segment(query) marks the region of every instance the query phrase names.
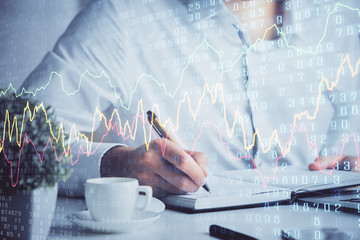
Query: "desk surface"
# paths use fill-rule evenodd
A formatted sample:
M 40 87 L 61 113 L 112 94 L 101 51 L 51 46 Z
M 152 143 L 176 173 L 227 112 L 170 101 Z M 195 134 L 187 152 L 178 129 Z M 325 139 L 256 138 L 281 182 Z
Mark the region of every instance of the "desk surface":
M 352 214 L 341 212 L 330 211 L 322 206 L 317 207 L 310 207 L 302 203 L 290 205 L 254 208 L 206 213 L 196 214 L 189 214 L 168 210 L 162 213 L 160 218 L 151 224 L 139 229 L 134 232 L 121 234 L 99 234 L 88 231 L 69 222 L 66 218 L 68 214 L 86 209 L 85 199 L 79 198 L 72 198 L 58 197 L 57 203 L 48 239 L 146 239 L 212 239 L 209 235 L 208 231 L 210 224 L 216 224 L 232 228 L 246 234 L 262 239 L 281 239 L 279 236 L 281 230 L 285 229 L 292 235 L 300 234 L 304 235 L 304 229 L 314 240 L 316 234 L 324 234 L 318 230 L 325 228 L 337 228 L 344 232 L 360 232 L 360 214 Z

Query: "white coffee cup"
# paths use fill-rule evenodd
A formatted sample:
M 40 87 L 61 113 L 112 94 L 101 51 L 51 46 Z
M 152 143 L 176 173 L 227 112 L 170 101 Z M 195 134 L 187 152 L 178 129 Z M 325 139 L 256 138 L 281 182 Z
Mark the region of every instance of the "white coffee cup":
M 144 206 L 136 210 L 142 211 L 146 210 L 151 202 L 152 194 L 152 188 L 148 186 L 139 186 L 138 179 L 130 178 L 110 177 L 112 178 L 94 178 L 86 180 L 85 189 L 85 198 L 87 207 L 93 219 L 97 221 L 126 221 L 131 219 L 135 209 L 137 199 L 140 192 L 145 193 L 146 199 Z

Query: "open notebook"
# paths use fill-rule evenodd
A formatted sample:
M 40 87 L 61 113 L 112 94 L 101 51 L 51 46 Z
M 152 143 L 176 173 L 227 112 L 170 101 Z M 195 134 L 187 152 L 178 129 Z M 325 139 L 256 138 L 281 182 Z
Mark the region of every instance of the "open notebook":
M 240 170 L 223 172 L 213 176 L 208 177 L 207 181 L 212 193 L 208 193 L 202 188 L 197 192 L 184 195 L 171 195 L 162 199 L 168 207 L 181 211 L 192 212 L 199 212 L 256 206 L 260 206 L 266 204 L 292 202 L 296 197 L 305 196 L 311 193 L 349 186 L 360 185 L 360 174 L 358 173 L 341 171 L 325 172 L 301 170 L 301 171 L 288 168 L 278 168 L 275 174 L 271 170 L 261 171 L 261 176 L 257 170 Z

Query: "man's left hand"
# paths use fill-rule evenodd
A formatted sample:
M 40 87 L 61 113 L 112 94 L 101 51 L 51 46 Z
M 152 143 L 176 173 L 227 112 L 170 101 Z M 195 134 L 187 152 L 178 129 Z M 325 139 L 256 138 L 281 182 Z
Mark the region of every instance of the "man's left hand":
M 343 170 L 347 171 L 360 172 L 360 162 L 358 158 L 353 156 L 329 156 L 327 157 L 319 157 L 319 160 L 316 159 L 313 163 L 309 164 L 309 169 L 314 171 L 319 170 L 331 169 L 338 170 Z

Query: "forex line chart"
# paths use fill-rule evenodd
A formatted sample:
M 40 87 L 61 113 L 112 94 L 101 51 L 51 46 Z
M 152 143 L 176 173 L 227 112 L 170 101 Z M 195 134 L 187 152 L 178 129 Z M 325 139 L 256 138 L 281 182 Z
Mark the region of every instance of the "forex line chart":
M 161 239 L 212 238 L 211 226 L 219 226 L 221 235 L 224 229 L 258 239 L 360 239 L 360 0 L 144 0 L 140 1 L 98 0 L 28 1 L 0 0 L 0 239 L 77 239 L 92 238 Z
M 265 31 L 262 38 L 258 38 L 255 42 L 240 54 L 240 55 L 229 68 L 225 68 L 220 51 L 213 46 L 204 38 L 201 43 L 197 46 L 195 48 L 188 58 L 186 66 L 182 70 L 181 76 L 177 86 L 173 92 L 167 91 L 166 85 L 154 77 L 149 73 L 143 73 L 137 78 L 136 83 L 130 95 L 127 106 L 124 101 L 116 91 L 116 89 L 109 76 L 104 71 L 99 75 L 94 74 L 87 70 L 82 73 L 79 80 L 77 89 L 73 91 L 68 91 L 64 86 L 64 81 L 62 75 L 55 71 L 52 71 L 49 76 L 48 82 L 34 91 L 30 91 L 26 89 L 21 89 L 20 93 L 16 93 L 16 90 L 11 83 L 5 91 L 1 91 L 0 96 L 6 94 L 10 90 L 14 91 L 17 96 L 21 96 L 22 94 L 27 93 L 35 96 L 38 91 L 44 91 L 51 82 L 56 77 L 60 78 L 60 83 L 62 91 L 69 96 L 78 93 L 81 89 L 82 82 L 85 76 L 87 75 L 95 79 L 99 79 L 105 77 L 109 86 L 114 92 L 114 94 L 119 101 L 121 106 L 126 110 L 129 110 L 133 96 L 142 80 L 147 78 L 160 86 L 164 90 L 165 94 L 171 97 L 175 96 L 182 84 L 184 73 L 187 69 L 194 55 L 200 48 L 205 46 L 212 50 L 214 54 L 216 54 L 219 59 L 219 63 L 222 73 L 224 73 L 232 71 L 235 65 L 240 61 L 241 57 L 253 48 L 260 42 L 264 41 L 267 32 L 274 28 L 283 39 L 287 48 L 306 54 L 316 55 L 320 52 L 321 45 L 327 33 L 327 30 L 330 17 L 342 8 L 352 12 L 356 12 L 360 16 L 360 10 L 340 3 L 337 3 L 332 11 L 328 13 L 324 27 L 323 34 L 315 46 L 315 50 L 299 48 L 288 43 L 287 36 L 279 28 L 276 24 L 273 25 L 267 29 Z
M 323 84 L 330 92 L 340 80 L 340 74 L 345 66 L 350 70 L 353 77 L 358 74 L 360 59 L 356 62 L 353 68 L 348 54 L 340 65 L 337 71 L 337 78 L 331 82 L 324 77 L 319 84 L 315 110 L 312 114 L 308 111 L 302 112 L 294 115 L 293 129 L 289 141 L 283 144 L 277 138 L 277 132 L 275 129 L 270 140 L 276 142 L 282 151 L 282 155 L 278 157 L 276 161 L 283 157 L 286 153 L 290 151 L 292 139 L 296 132 L 305 132 L 309 150 L 313 148 L 317 149 L 316 143 L 311 144 L 306 127 L 300 128 L 295 121 L 304 117 L 308 119 L 316 119 L 319 107 L 319 100 L 322 93 Z M 117 109 L 113 111 L 111 118 L 108 121 L 103 114 L 97 110 L 94 114 L 93 124 L 97 118 L 102 119 L 106 127 L 107 131 L 102 138 L 106 137 L 109 131 L 115 131 L 126 140 L 129 138 L 135 139 L 139 118 L 140 120 L 140 127 L 145 132 L 150 129 L 144 141 L 148 147 L 151 140 L 155 136 L 146 120 L 146 115 L 141 100 L 138 104 L 137 114 L 133 119 L 131 126 L 128 120 L 123 125 Z M 18 161 L 21 162 L 21 151 L 25 144 L 32 146 L 39 157 L 39 160 L 42 161 L 41 153 L 37 151 L 36 146 L 32 143 L 31 139 L 27 139 L 26 132 L 23 132 L 23 127 L 24 121 L 32 121 L 40 109 L 44 113 L 44 117 L 47 119 L 46 111 L 42 104 L 31 110 L 28 105 L 25 107 L 20 128 L 19 130 L 17 120 L 16 116 L 11 121 L 9 113 L 7 110 L 5 123 L 3 127 L 2 139 L 6 139 L 7 134 L 10 142 L 15 140 L 20 148 L 20 152 Z M 62 141 L 64 152 L 59 156 L 55 153 L 56 160 L 60 161 L 63 155 L 71 154 L 72 162 L 73 166 L 78 160 L 80 154 L 92 155 L 97 149 L 92 149 L 93 135 L 95 129 L 93 129 L 90 139 L 80 132 L 76 130 L 75 124 L 70 133 L 69 145 Z M 210 90 L 208 85 L 204 85 L 202 97 L 199 99 L 197 107 L 193 107 L 186 93 L 178 106 L 178 113 L 176 123 L 179 123 L 179 115 L 182 105 L 186 103 L 194 121 L 196 121 L 197 113 L 201 107 L 201 103 L 206 94 L 210 94 L 212 101 L 215 102 L 218 98 L 221 99 L 224 105 L 224 118 L 226 125 L 227 132 L 231 138 L 234 133 L 235 126 L 237 119 L 232 123 L 229 124 L 226 118 L 226 107 L 224 99 L 224 94 L 220 82 L 214 92 Z M 63 140 L 63 130 L 62 126 L 56 134 L 51 129 L 51 123 L 48 121 L 50 128 L 49 139 L 43 151 L 52 146 L 52 141 L 59 141 Z M 87 141 L 86 150 L 80 148 L 79 152 L 73 155 L 71 152 L 70 141 L 71 143 L 74 137 L 78 142 L 81 138 Z M 353 138 L 355 142 L 356 146 L 357 157 L 359 158 L 358 142 L 357 140 L 358 136 L 354 135 L 350 135 L 344 139 L 339 158 L 341 157 L 344 146 L 349 139 Z M 201 137 L 204 125 L 211 125 L 217 129 L 219 128 L 215 122 L 207 122 L 202 124 L 199 134 L 195 139 L 193 145 L 193 151 L 196 147 L 196 141 Z M 249 151 L 254 145 L 257 136 L 261 141 L 261 133 L 255 132 L 253 136 L 253 144 L 244 147 Z M 246 157 L 251 157 L 255 169 L 257 167 L 252 156 L 245 156 L 240 158 L 232 157 L 229 150 L 229 155 L 233 158 L 239 160 Z M 243 121 L 241 114 L 237 113 L 236 116 L 242 124 Z M 1 150 L 7 159 L 4 149 L 4 144 L 1 140 Z M 270 150 L 261 145 L 261 148 L 264 153 Z M 228 145 L 222 141 L 222 137 L 219 130 L 219 139 L 224 145 Z M 153 110 L 159 108 L 155 104 Z M 164 151 L 167 146 L 162 146 Z M 268 183 L 263 182 L 265 187 Z M 29 115 L 28 120 L 25 115 Z M 175 126 L 174 131 L 178 131 Z M 77 156 L 74 161 L 73 156 Z
M 285 141 L 279 138 L 279 130 L 275 128 L 265 134 L 255 126 L 251 137 L 245 134 L 247 128 L 242 111 L 229 110 L 229 105 L 226 101 L 227 90 L 224 90 L 224 76 L 235 72 L 235 68 L 243 61 L 243 57 L 258 49 L 261 44 L 266 44 L 265 37 L 271 29 L 275 29 L 283 43 L 286 50 L 293 50 L 297 54 L 303 56 L 316 56 L 323 53 L 330 26 L 330 22 L 334 20 L 339 12 L 352 13 L 359 15 L 359 10 L 338 2 L 333 9 L 327 13 L 320 36 L 312 48 L 303 48 L 290 44 L 286 34 L 275 24 L 265 30 L 262 38 L 258 38 L 252 45 L 241 51 L 231 63 L 226 63 L 221 49 L 213 45 L 206 35 L 190 52 L 173 87 L 168 87 L 163 79 L 158 78 L 155 74 L 143 72 L 137 78 L 126 98 L 118 91 L 115 81 L 104 71 L 99 75 L 94 74 L 89 70 L 85 70 L 76 84 L 75 90 L 68 90 L 61 74 L 55 71 L 50 72 L 47 83 L 33 90 L 23 89 L 17 95 L 29 94 L 35 96 L 41 92 L 46 92 L 49 85 L 57 84 L 60 91 L 67 97 L 76 96 L 81 93 L 82 87 L 92 81 L 101 83 L 111 90 L 117 100 L 120 107 L 107 116 L 97 108 L 93 114 L 93 119 L 88 119 L 92 127 L 90 134 L 86 135 L 74 123 L 69 130 L 69 141 L 62 143 L 64 152 L 55 154 L 56 161 L 61 161 L 61 157 L 70 155 L 72 159 L 72 165 L 76 164 L 80 155 L 91 156 L 98 149 L 92 147 L 94 139 L 94 133 L 99 124 L 104 126 L 106 131 L 100 138 L 100 144 L 110 132 L 114 132 L 125 141 L 138 141 L 146 144 L 148 149 L 150 143 L 156 136 L 146 120 L 146 112 L 149 106 L 141 96 L 140 88 L 149 83 L 155 85 L 157 89 L 161 89 L 165 98 L 169 100 L 174 99 L 176 105 L 174 118 L 166 116 L 162 118 L 160 102 L 151 104 L 150 109 L 157 113 L 164 126 L 169 126 L 172 133 L 181 138 L 181 117 L 186 111 L 189 116 L 189 119 L 200 126 L 192 136 L 193 141 L 189 143 L 192 151 L 196 150 L 199 139 L 205 136 L 204 131 L 209 125 L 213 128 L 219 143 L 228 150 L 228 154 L 233 160 L 240 161 L 245 158 L 251 158 L 253 167 L 258 168 L 252 155 L 244 155 L 240 157 L 233 154 L 223 138 L 232 139 L 238 130 L 238 137 L 243 144 L 242 148 L 247 152 L 253 149 L 257 141 L 260 153 L 269 153 L 275 146 L 281 150 L 273 163 L 276 169 L 279 160 L 290 153 L 293 147 L 292 143 L 296 133 L 305 133 L 307 147 L 310 151 L 314 149 L 317 154 L 314 159 L 319 159 L 317 142 L 311 142 L 306 125 L 302 126 L 297 122 L 301 120 L 316 120 L 322 106 L 321 102 L 325 91 L 329 93 L 341 83 L 358 81 L 358 72 L 360 61 L 359 56 L 350 52 L 341 52 L 344 56 L 336 63 L 335 76 L 327 77 L 325 72 L 315 85 L 314 103 L 310 110 L 299 111 L 292 115 L 291 130 L 287 133 L 288 137 Z M 195 98 L 185 84 L 185 80 L 195 62 L 196 56 L 203 52 L 207 52 L 217 60 L 216 65 L 220 70 L 220 76 L 216 82 L 200 84 L 198 94 Z M 11 119 L 11 109 L 9 109 L 3 128 L 0 151 L 6 156 L 3 139 L 7 136 L 9 141 L 16 141 L 20 150 L 18 162 L 21 162 L 21 150 L 26 144 L 33 147 L 42 161 L 41 154 L 23 130 L 22 125 L 18 130 L 18 123 L 16 118 Z M 205 105 L 218 104 L 221 108 L 221 120 L 198 120 Z M 342 156 L 344 147 L 350 140 L 354 141 L 356 147 L 355 152 L 359 161 L 358 135 L 350 134 L 342 139 L 338 158 Z M 48 142 L 45 148 L 51 147 L 53 141 L 57 142 L 63 139 L 63 127 L 54 134 L 50 129 Z M 30 109 L 24 105 L 24 115 L 29 114 L 29 118 L 23 117 L 24 121 L 31 121 L 41 108 L 46 119 L 46 112 L 41 104 L 37 109 Z M 78 142 L 82 140 L 86 141 L 75 154 L 71 150 L 71 142 Z M 1 95 L 16 91 L 10 83 L 8 88 Z M 123 117 L 120 111 L 126 111 L 131 118 Z M 265 146 L 263 135 L 269 136 Z M 344 77 L 344 72 L 349 72 L 350 78 Z M 267 182 L 262 182 L 265 187 Z M 139 131 L 143 134 L 138 136 Z

